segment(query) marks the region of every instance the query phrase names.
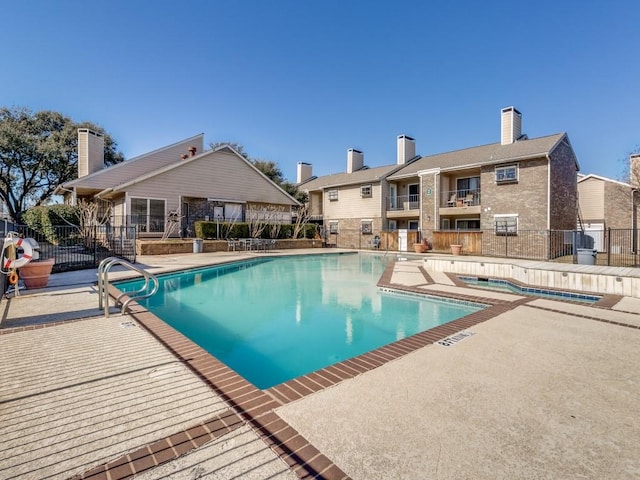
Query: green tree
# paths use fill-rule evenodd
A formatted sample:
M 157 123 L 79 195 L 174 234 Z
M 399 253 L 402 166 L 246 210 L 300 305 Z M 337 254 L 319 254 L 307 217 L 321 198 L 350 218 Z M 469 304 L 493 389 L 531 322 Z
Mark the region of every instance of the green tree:
M 251 159 L 251 161 L 255 167 L 268 177 L 272 181 L 280 186 L 285 182 L 282 171 L 276 162 L 267 160 L 257 159 Z
M 117 144 L 100 126 L 87 122 L 76 123 L 69 118 L 59 113 L 51 111 L 43 111 L 35 112 L 23 107 L 0 108 L 0 201 L 4 202 L 10 215 L 15 221 L 20 222 L 22 213 L 30 207 L 42 205 L 49 199 L 58 185 L 77 178 L 77 128 L 88 128 L 104 135 L 105 145 L 105 165 L 111 165 L 125 160 L 122 153 L 117 151 Z

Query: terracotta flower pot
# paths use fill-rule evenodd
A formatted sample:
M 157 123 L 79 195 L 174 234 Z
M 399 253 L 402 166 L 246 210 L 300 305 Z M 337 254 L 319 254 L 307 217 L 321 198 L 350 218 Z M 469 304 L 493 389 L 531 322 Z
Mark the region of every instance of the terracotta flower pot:
M 427 250 L 427 246 L 422 243 L 415 243 L 413 244 L 414 248 L 414 251 L 417 253 L 425 253 Z
M 45 260 L 31 261 L 19 269 L 19 276 L 23 281 L 27 289 L 33 289 L 46 287 L 54 264 L 55 264 L 55 259 L 47 259 Z
M 452 244 L 451 246 L 450 244 L 452 254 L 455 255 L 460 255 L 461 253 L 462 245 L 460 245 Z

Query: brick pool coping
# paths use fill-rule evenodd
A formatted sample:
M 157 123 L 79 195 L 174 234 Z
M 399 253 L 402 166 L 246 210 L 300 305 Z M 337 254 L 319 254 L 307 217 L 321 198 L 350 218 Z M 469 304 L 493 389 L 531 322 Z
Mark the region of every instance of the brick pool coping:
M 229 407 L 226 411 L 184 430 L 141 447 L 105 464 L 95 467 L 72 479 L 109 480 L 127 478 L 177 458 L 244 425 L 249 425 L 269 448 L 277 454 L 299 478 L 348 479 L 346 474 L 275 412 L 276 408 L 376 368 L 531 301 L 536 297 L 521 298 L 515 301 L 486 299 L 480 290 L 477 296 L 455 295 L 456 299 L 485 304 L 487 308 L 448 323 L 397 341 L 374 350 L 264 390 L 259 389 L 210 354 L 138 304 L 132 301 L 130 315 L 194 372 L 220 396 Z M 390 283 L 395 263 L 390 261 L 377 286 L 427 296 L 453 298 L 452 294 L 431 291 L 427 293 L 421 288 Z M 609 295 L 593 306 L 610 309 L 621 297 Z M 0 330 L 0 334 L 68 323 L 68 321 L 39 325 Z M 426 284 L 434 282 L 421 265 L 420 268 Z M 454 275 L 447 274 L 457 286 L 467 286 Z M 633 328 L 640 327 L 614 322 L 607 322 Z M 584 318 L 603 321 L 596 317 L 575 315 Z M 120 292 L 112 286 L 112 294 Z

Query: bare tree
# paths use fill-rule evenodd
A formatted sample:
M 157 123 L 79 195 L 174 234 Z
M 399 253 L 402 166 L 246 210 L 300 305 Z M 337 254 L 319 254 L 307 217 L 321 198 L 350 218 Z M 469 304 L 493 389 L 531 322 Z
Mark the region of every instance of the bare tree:
M 268 223 L 266 219 L 266 207 L 258 204 L 248 204 L 247 209 L 247 220 L 250 238 L 259 238 L 267 227 Z
M 174 233 L 179 226 L 183 216 L 180 216 L 178 212 L 174 210 L 174 211 L 169 212 L 165 225 L 164 232 L 161 240 L 167 240 L 170 235 Z
M 300 234 L 308 223 L 311 216 L 311 212 L 308 202 L 297 209 L 296 220 L 293 229 L 293 238 L 299 238 Z
M 284 211 L 284 206 L 279 206 L 271 205 L 269 209 L 269 230 L 270 238 L 275 239 L 279 237 L 280 232 L 282 228 Z
M 267 228 L 270 238 L 277 238 L 284 222 L 284 206 L 278 205 L 267 205 L 249 204 L 247 211 L 247 218 L 249 226 L 249 231 L 252 238 L 259 238 Z
M 80 225 L 77 227 L 86 247 L 90 247 L 90 241 L 93 237 L 93 229 L 99 225 L 105 225 L 111 217 L 112 211 L 112 204 L 105 202 L 89 202 L 83 199 L 82 199 L 77 202 L 79 221 Z

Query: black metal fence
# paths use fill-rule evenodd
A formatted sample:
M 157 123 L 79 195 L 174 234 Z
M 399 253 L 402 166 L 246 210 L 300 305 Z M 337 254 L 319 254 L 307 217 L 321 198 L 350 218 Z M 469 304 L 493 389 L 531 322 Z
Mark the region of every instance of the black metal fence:
M 343 248 L 376 249 L 388 251 L 413 251 L 413 241 L 426 238 L 437 253 L 448 253 L 452 242 L 462 245 L 462 254 L 473 255 L 548 261 L 563 263 L 581 263 L 578 254 L 585 249 L 595 253 L 595 264 L 605 266 L 640 267 L 640 229 L 610 229 L 598 231 L 528 230 L 521 230 L 511 233 L 503 233 L 461 230 L 456 232 L 440 231 L 439 232 L 410 230 L 401 235 L 398 231 L 382 231 L 363 234 L 361 230 L 341 228 L 337 233 L 326 232 L 324 236 L 326 244 Z
M 82 228 L 68 225 L 48 227 L 46 234 L 23 225 L 12 224 L 5 232 L 13 231 L 26 238 L 34 238 L 38 245 L 37 253 L 40 259 L 55 258 L 55 263 L 53 269 L 53 273 L 97 267 L 102 260 L 110 256 L 117 256 L 135 263 L 136 251 L 136 227 L 97 225 Z

